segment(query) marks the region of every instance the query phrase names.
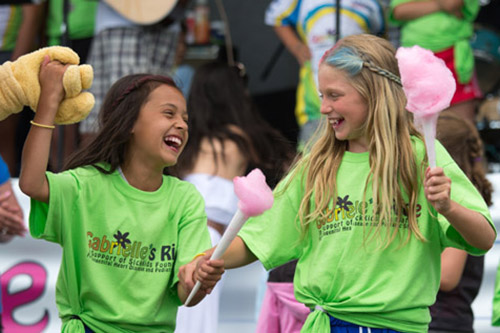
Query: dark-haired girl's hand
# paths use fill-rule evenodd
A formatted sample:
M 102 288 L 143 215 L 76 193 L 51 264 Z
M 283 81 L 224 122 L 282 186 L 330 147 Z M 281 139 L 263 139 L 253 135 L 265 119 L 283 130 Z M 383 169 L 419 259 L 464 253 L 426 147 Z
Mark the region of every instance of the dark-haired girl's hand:
M 444 215 L 450 210 L 451 206 L 451 201 L 450 197 L 451 189 L 451 179 L 446 176 L 443 169 L 439 167 L 433 168 L 427 168 L 425 175 L 424 185 L 424 189 L 425 193 L 427 199 L 431 204 L 439 213 Z
M 58 104 L 63 100 L 65 94 L 63 86 L 63 76 L 66 70 L 69 65 L 62 64 L 58 61 L 51 61 L 48 55 L 45 56 L 40 68 L 39 78 L 41 90 L 40 97 L 48 98 L 51 101 Z

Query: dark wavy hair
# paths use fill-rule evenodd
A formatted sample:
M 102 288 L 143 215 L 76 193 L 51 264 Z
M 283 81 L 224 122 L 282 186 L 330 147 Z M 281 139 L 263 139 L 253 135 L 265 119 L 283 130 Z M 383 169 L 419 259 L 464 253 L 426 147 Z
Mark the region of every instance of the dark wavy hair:
M 132 129 L 138 117 L 142 106 L 146 103 L 151 92 L 159 86 L 164 84 L 174 88 L 180 91 L 174 82 L 170 77 L 161 75 L 139 74 L 132 74 L 124 77 L 116 81 L 111 87 L 106 95 L 101 109 L 99 115 L 99 130 L 96 136 L 85 146 L 81 148 L 71 155 L 64 168 L 66 170 L 88 165 L 92 165 L 100 171 L 104 173 L 113 173 L 124 161 L 125 155 L 130 139 Z M 109 164 L 110 168 L 106 170 L 96 164 L 101 162 L 105 162 Z
M 212 145 L 217 141 L 232 140 L 242 152 L 248 152 L 249 160 L 248 170 L 255 167 L 260 168 L 266 176 L 270 184 L 275 184 L 285 171 L 285 167 L 293 156 L 292 145 L 280 132 L 273 128 L 261 117 L 252 100 L 247 89 L 245 79 L 241 74 L 240 68 L 221 62 L 212 62 L 200 66 L 195 73 L 192 83 L 187 103 L 189 118 L 189 140 L 176 165 L 171 169 L 174 174 L 182 176 L 188 170 L 192 169 L 201 148 L 202 139 L 208 139 Z M 242 131 L 244 135 L 238 133 L 231 129 L 232 125 Z

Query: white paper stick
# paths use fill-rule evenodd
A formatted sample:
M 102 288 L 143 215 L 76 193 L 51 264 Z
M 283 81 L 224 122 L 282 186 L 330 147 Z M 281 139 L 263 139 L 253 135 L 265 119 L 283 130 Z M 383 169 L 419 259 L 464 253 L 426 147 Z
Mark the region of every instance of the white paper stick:
M 215 260 L 220 258 L 226 250 L 241 228 L 248 218 L 238 209 L 229 224 L 221 239 L 217 245 L 210 259 Z M 191 291 L 189 295 L 184 304 L 186 306 L 189 304 L 194 296 L 198 291 L 201 286 L 201 282 L 197 281 L 194 287 Z
M 421 125 L 422 125 L 428 157 L 429 165 L 432 168 L 436 167 L 435 141 L 436 131 L 436 126 L 439 113 L 427 117 L 421 120 L 422 121 Z

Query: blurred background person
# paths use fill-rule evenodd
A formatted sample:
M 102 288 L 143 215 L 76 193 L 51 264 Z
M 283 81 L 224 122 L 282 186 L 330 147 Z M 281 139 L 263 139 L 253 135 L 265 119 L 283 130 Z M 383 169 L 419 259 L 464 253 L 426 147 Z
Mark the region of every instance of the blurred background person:
M 405 0 L 391 0 L 390 21 L 401 26 L 401 46 L 406 47 L 417 45 L 430 50 L 438 57 L 444 60 L 447 66 L 452 72 L 457 84 L 457 88 L 449 109 L 472 122 L 475 120 L 475 112 L 478 100 L 482 95 L 475 72 L 473 51 L 470 42 L 473 32 L 473 23 L 479 11 L 479 0 L 427 0 L 423 1 Z
M 212 62 L 200 66 L 196 71 L 191 86 L 187 107 L 189 118 L 189 140 L 182 154 L 172 172 L 185 180 L 194 184 L 204 198 L 208 225 L 213 245 L 217 244 L 237 209 L 238 199 L 234 192 L 232 179 L 237 176 L 244 176 L 254 168 L 260 168 L 266 176 L 269 185 L 274 186 L 284 173 L 293 157 L 293 150 L 285 138 L 262 119 L 247 90 L 245 76 L 241 66 L 230 66 L 223 62 Z M 221 287 L 220 282 L 212 293 L 195 307 L 188 308 L 184 307 L 178 309 L 176 333 L 216 333 L 219 315 L 219 302 Z
M 473 332 L 474 315 L 471 306 L 479 291 L 483 277 L 484 267 L 484 256 L 469 256 L 465 251 L 449 247 L 445 248 L 441 256 L 441 275 L 440 288 L 434 305 L 430 307 L 432 320 L 429 326 L 429 332 L 435 333 L 444 332 Z M 448 110 L 440 114 L 437 126 L 436 137 L 443 145 L 458 165 L 475 186 L 487 204 L 491 207 L 493 187 L 486 177 L 485 166 L 482 141 L 476 128 L 470 121 Z
M 320 60 L 324 53 L 333 46 L 338 39 L 349 35 L 367 33 L 382 35 L 385 31 L 385 21 L 383 9 L 377 0 L 344 0 L 336 2 L 329 0 L 273 0 L 266 9 L 265 20 L 266 24 L 274 27 L 274 31 L 287 49 L 296 59 L 300 66 L 299 81 L 297 89 L 295 115 L 300 128 L 299 133 L 299 145 L 305 143 L 311 136 L 318 126 L 320 117 L 320 100 L 318 96 L 317 81 L 317 73 Z M 337 15 L 337 3 L 341 4 L 339 15 Z

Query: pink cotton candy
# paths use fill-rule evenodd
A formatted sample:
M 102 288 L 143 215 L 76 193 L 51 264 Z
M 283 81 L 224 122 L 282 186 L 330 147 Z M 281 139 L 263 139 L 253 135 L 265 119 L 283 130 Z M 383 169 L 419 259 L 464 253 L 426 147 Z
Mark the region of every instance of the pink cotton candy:
M 456 83 L 451 72 L 446 66 L 443 60 L 437 57 L 430 51 L 417 46 L 408 48 L 400 47 L 396 53 L 404 92 L 407 98 L 407 110 L 421 117 L 427 116 L 438 113 L 449 106 L 456 89 Z
M 274 199 L 272 191 L 267 184 L 264 174 L 258 169 L 254 169 L 246 177 L 235 177 L 233 181 L 234 185 L 234 190 L 239 200 L 238 207 L 246 217 L 256 216 L 261 214 L 265 211 L 272 207 Z

